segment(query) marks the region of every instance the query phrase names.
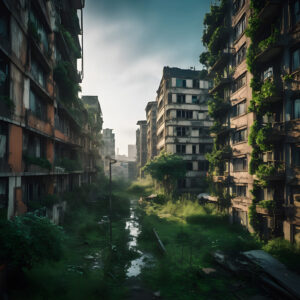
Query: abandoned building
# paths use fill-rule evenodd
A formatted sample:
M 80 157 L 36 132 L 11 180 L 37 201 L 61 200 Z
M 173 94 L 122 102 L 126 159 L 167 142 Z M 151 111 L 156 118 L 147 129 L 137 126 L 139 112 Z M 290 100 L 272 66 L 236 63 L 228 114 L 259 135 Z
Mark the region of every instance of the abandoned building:
M 141 120 L 136 123 L 139 127 L 136 131 L 136 139 L 137 159 L 137 176 L 139 177 L 143 177 L 144 175 L 144 171 L 143 173 L 142 169 L 145 165 L 147 162 L 147 121 L 145 120 Z
M 157 121 L 156 117 L 157 109 L 157 105 L 156 101 L 152 101 L 147 103 L 146 107 L 147 127 L 147 161 L 152 160 L 157 154 L 157 144 L 156 125 L 156 121 Z
M 202 72 L 193 70 L 187 70 L 176 68 L 164 67 L 163 74 L 157 93 L 157 127 L 156 131 L 157 135 L 157 154 L 164 150 L 170 153 L 176 153 L 183 156 L 187 164 L 187 171 L 186 178 L 179 182 L 179 188 L 183 191 L 199 191 L 204 184 L 204 179 L 208 170 L 208 162 L 205 158 L 205 154 L 211 151 L 212 147 L 212 139 L 210 135 L 209 129 L 212 125 L 212 121 L 208 115 L 208 90 L 210 86 L 209 81 L 202 76 Z
M 115 157 L 115 134 L 113 133 L 113 129 L 105 128 L 107 129 L 103 129 L 102 137 L 103 143 L 102 155 L 104 163 L 104 171 L 107 176 L 109 175 L 109 164 L 110 160 L 108 159 L 109 157 L 114 159 Z
M 58 195 L 64 192 L 69 191 L 85 182 L 91 182 L 95 173 L 95 163 L 97 143 L 91 129 L 94 125 L 89 123 L 89 112 L 78 97 L 79 85 L 82 79 L 83 69 L 77 70 L 77 61 L 82 59 L 82 51 L 79 37 L 82 33 L 82 10 L 84 6 L 84 0 L 55 1 L 57 0 L 22 1 L 16 0 L 12 1 L 2 0 L 0 4 L 0 139 L 0 194 L 0 205 L 1 215 L 8 218 L 47 205 L 47 213 L 55 222 L 59 222 L 59 214 L 63 211 L 65 204 L 57 201 L 57 197 L 48 197 L 54 194 Z
M 233 221 L 240 223 L 252 231 L 258 232 L 263 238 L 268 239 L 275 236 L 283 236 L 291 242 L 300 242 L 300 98 L 299 89 L 300 70 L 299 25 L 299 1 L 264 1 L 244 0 L 226 1 L 222 0 L 219 6 L 213 8 L 209 14 L 212 18 L 216 17 L 217 21 L 212 23 L 207 16 L 204 21 L 206 28 L 203 35 L 203 41 L 208 50 L 200 56 L 200 61 L 208 67 L 209 75 L 214 81 L 214 85 L 210 92 L 213 99 L 210 108 L 214 121 L 212 132 L 215 138 L 213 154 L 210 161 L 212 175 L 219 201 L 229 207 Z M 224 199 L 224 191 L 227 191 L 230 197 Z M 213 35 L 216 30 L 223 32 L 219 35 Z

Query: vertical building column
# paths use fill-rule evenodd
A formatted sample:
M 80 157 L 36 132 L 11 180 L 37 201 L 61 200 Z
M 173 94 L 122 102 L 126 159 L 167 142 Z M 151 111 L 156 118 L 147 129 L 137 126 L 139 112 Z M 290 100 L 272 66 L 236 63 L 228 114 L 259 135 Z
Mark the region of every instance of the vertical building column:
M 8 219 L 9 219 L 15 215 L 19 215 L 24 213 L 28 210 L 27 209 L 26 205 L 22 202 L 22 193 L 21 180 L 21 176 L 11 176 L 10 178 L 9 176 L 8 191 L 8 213 L 7 215 Z

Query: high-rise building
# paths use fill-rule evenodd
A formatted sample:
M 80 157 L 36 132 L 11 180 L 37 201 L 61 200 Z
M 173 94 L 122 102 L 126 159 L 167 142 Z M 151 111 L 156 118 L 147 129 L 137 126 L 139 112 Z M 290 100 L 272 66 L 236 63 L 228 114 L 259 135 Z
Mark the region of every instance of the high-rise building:
M 157 154 L 157 143 L 156 126 L 157 102 L 155 101 L 151 101 L 153 102 L 148 102 L 145 111 L 146 109 L 147 127 L 147 159 L 148 161 L 154 158 Z
M 255 230 L 266 239 L 276 236 L 282 236 L 293 242 L 300 242 L 300 172 L 300 140 L 299 131 L 300 105 L 299 94 L 300 54 L 298 28 L 300 19 L 298 13 L 299 1 L 262 1 L 246 0 L 226 1 L 222 0 L 219 6 L 215 6 L 210 12 L 211 18 L 206 18 L 203 40 L 209 51 L 201 55 L 201 60 L 209 69 L 209 74 L 214 80 L 214 86 L 210 91 L 214 101 L 211 108 L 215 121 L 214 131 L 215 141 L 214 153 L 218 153 L 218 160 L 212 160 L 214 171 L 214 181 L 220 195 L 225 189 L 233 198 L 228 204 L 234 221 L 242 224 L 250 230 Z M 222 34 L 214 35 L 217 29 Z M 216 16 L 215 23 L 209 22 Z
M 204 72 L 192 70 L 187 70 L 176 68 L 164 67 L 163 74 L 157 93 L 156 103 L 157 101 L 157 153 L 163 150 L 170 153 L 175 153 L 181 155 L 186 160 L 187 166 L 187 170 L 186 178 L 179 182 L 179 188 L 183 191 L 200 190 L 204 184 L 204 178 L 208 170 L 208 162 L 205 158 L 205 154 L 211 151 L 212 147 L 212 139 L 210 136 L 209 129 L 212 125 L 212 121 L 208 115 L 208 97 L 209 81 L 203 76 Z
M 139 177 L 143 177 L 143 173 L 142 169 L 145 165 L 147 161 L 147 121 L 145 120 L 141 120 L 137 122 L 137 125 L 139 125 L 139 127 L 136 132 L 136 137 L 137 157 L 137 172 Z
M 108 129 L 103 129 L 103 137 L 102 135 L 103 141 L 103 151 L 102 149 L 103 154 L 104 166 L 104 171 L 107 176 L 109 173 L 109 159 L 106 157 L 115 158 L 115 134 L 113 133 L 113 129 L 110 129 L 106 128 Z
M 128 145 L 128 159 L 131 161 L 136 161 L 136 155 L 137 157 L 136 149 L 136 145 Z
M 1 216 L 11 217 L 35 209 L 45 207 L 44 199 L 47 194 L 59 194 L 70 190 L 84 182 L 91 182 L 95 173 L 94 164 L 97 154 L 95 154 L 96 145 L 93 140 L 94 134 L 90 129 L 94 126 L 88 122 L 89 114 L 78 95 L 79 85 L 83 77 L 82 60 L 82 34 L 83 30 L 82 15 L 77 13 L 84 8 L 84 1 L 76 0 L 57 1 L 53 0 L 27 1 L 12 1 L 2 0 L 0 4 L 0 187 L 0 206 Z M 53 206 L 43 211 L 56 222 L 59 222 L 60 213 L 65 207 L 64 203 L 57 203 L 53 202 Z M 81 66 L 78 71 L 77 64 Z

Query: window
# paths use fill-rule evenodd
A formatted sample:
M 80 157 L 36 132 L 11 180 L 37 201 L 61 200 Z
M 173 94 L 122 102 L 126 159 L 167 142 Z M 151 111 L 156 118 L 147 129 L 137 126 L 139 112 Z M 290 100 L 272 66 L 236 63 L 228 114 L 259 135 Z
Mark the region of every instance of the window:
M 233 15 L 236 15 L 244 5 L 245 4 L 245 0 L 236 0 L 233 4 Z
M 192 145 L 192 153 L 195 154 L 196 154 L 196 145 Z
M 264 81 L 268 79 L 273 77 L 273 68 L 271 65 L 270 67 L 263 71 L 262 76 L 262 80 Z
M 198 170 L 201 171 L 208 171 L 209 167 L 209 162 L 207 161 L 198 161 Z
M 168 93 L 168 104 L 171 104 L 172 102 L 172 94 L 170 93 Z
M 300 21 L 300 0 L 295 0 L 293 4 L 293 6 L 291 10 L 292 15 L 292 19 L 293 25 L 294 25 Z
M 224 100 L 228 100 L 230 97 L 230 91 L 231 93 L 230 88 L 224 88 Z
M 248 168 L 247 159 L 248 158 L 245 157 L 241 158 L 234 158 L 233 161 L 233 170 L 234 172 L 243 171 L 247 171 Z
M 212 145 L 210 144 L 206 144 L 203 143 L 199 144 L 199 154 L 204 154 L 212 151 Z
M 192 103 L 195 104 L 199 104 L 199 100 L 198 96 L 194 95 L 192 95 Z
M 179 104 L 181 104 L 185 103 L 185 95 L 183 94 L 177 94 L 176 97 L 177 101 L 175 101 Z
M 23 153 L 31 157 L 36 157 L 41 158 L 39 157 L 45 158 L 46 156 L 46 141 L 43 137 L 33 134 L 29 132 L 24 132 L 23 137 Z
M 44 71 L 40 65 L 34 60 L 32 60 L 31 65 L 31 73 L 33 77 L 41 86 L 45 88 L 46 86 L 46 76 Z
M 6 60 L 2 57 L 0 52 L 0 95 L 8 95 L 9 89 L 9 66 Z
M 246 26 L 246 15 L 243 15 L 243 16 L 235 27 L 234 30 L 234 39 L 236 40 L 244 33 Z
M 176 146 L 176 153 L 181 154 L 185 154 L 186 152 L 186 145 L 178 144 Z
M 184 87 L 185 89 L 186 85 L 186 80 L 182 79 L 176 78 L 176 87 Z
M 6 161 L 7 149 L 8 130 L 8 128 L 6 124 L 2 123 L 0 123 L 0 160 L 2 160 Z
M 9 39 L 9 19 L 7 10 L 4 7 L 1 2 L 0 7 L 0 40 L 1 42 L 5 40 L 8 41 Z
M 182 137 L 187 135 L 187 128 L 185 127 L 176 127 L 176 136 L 180 136 Z
M 193 88 L 199 88 L 199 80 L 193 80 Z
M 200 80 L 200 89 L 209 89 L 209 82 L 208 81 Z
M 232 187 L 232 194 L 236 196 L 237 197 L 246 197 L 247 190 L 247 186 L 245 185 L 235 185 L 233 186 Z
M 241 102 L 233 106 L 232 105 L 231 116 L 234 117 L 244 114 L 245 112 L 246 114 L 246 101 L 242 101 L 244 102 Z
M 246 73 L 242 75 L 234 81 L 232 89 L 232 93 L 236 92 L 238 90 L 245 85 L 246 85 Z
M 295 99 L 293 105 L 293 115 L 294 119 L 299 119 L 300 117 L 300 99 Z
M 31 21 L 37 29 L 38 33 L 39 34 L 41 38 L 41 42 L 44 48 L 45 52 L 49 51 L 48 50 L 48 38 L 47 33 L 44 26 L 43 25 L 38 19 L 35 13 L 31 10 L 29 16 L 30 23 Z
M 176 117 L 179 118 L 188 119 L 192 119 L 193 115 L 193 112 L 192 111 L 184 110 L 177 110 L 176 113 Z
M 292 157 L 291 162 L 292 166 L 296 167 L 300 167 L 300 147 L 297 145 L 292 145 L 291 148 Z
M 235 144 L 241 142 L 246 141 L 247 137 L 247 129 L 242 129 L 244 130 L 240 130 L 233 133 L 232 140 L 233 144 Z
M 246 44 L 242 44 L 244 45 L 240 47 L 240 48 L 235 55 L 234 62 L 235 65 L 239 65 L 246 57 Z
M 294 50 L 292 53 L 292 71 L 293 71 L 297 70 L 300 66 L 300 49 L 296 49 L 298 50 Z
M 193 171 L 193 162 L 189 162 L 191 161 L 187 162 L 186 163 L 186 169 L 189 171 Z
M 44 121 L 48 120 L 47 119 L 47 106 L 42 99 L 40 99 L 31 89 L 30 91 L 30 97 L 29 106 L 32 113 L 38 118 Z

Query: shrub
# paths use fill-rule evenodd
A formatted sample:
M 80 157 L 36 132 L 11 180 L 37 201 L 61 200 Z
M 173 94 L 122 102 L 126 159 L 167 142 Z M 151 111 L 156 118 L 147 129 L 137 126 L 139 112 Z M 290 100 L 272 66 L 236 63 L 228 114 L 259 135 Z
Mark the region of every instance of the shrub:
M 35 157 L 29 156 L 25 154 L 24 156 L 25 162 L 29 164 L 41 166 L 39 167 L 46 169 L 51 170 L 52 166 L 48 159 L 39 157 Z
M 59 260 L 62 254 L 62 245 L 63 233 L 61 228 L 51 223 L 48 218 L 36 216 L 35 214 L 27 213 L 27 214 L 13 218 L 12 220 L 0 222 L 0 261 L 7 263 L 17 268 L 30 268 L 37 263 L 48 260 Z

